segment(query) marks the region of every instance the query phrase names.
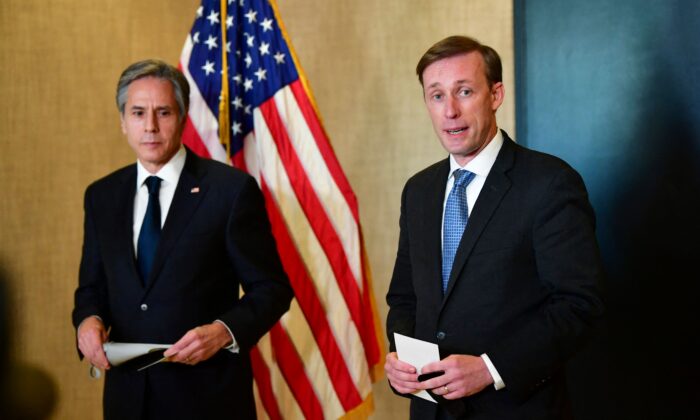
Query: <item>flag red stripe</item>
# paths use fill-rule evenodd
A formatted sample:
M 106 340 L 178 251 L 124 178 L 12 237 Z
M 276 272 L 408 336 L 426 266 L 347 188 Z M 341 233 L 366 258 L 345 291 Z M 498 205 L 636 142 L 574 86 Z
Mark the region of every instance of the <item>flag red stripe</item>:
M 318 148 L 332 176 L 346 200 L 353 214 L 355 220 L 359 227 L 358 203 L 355 195 L 339 163 L 326 134 L 301 82 L 298 80 L 288 85 L 295 97 L 297 103 L 314 138 Z
M 240 150 L 231 157 L 231 161 L 233 165 L 233 166 L 246 172 L 248 172 L 245 161 L 244 150 L 242 147 Z
M 270 419 L 271 420 L 283 420 L 275 398 L 274 392 L 271 385 L 270 373 L 269 369 L 260 353 L 260 351 L 257 347 L 253 347 L 250 352 L 250 357 L 255 379 L 258 389 L 260 398 Z
M 280 256 L 293 288 L 295 292 L 295 296 L 316 340 L 330 377 L 331 382 L 341 403 L 345 410 L 350 410 L 361 403 L 362 399 L 354 383 L 341 352 L 338 346 L 313 283 L 288 231 L 282 216 L 264 181 L 262 187 L 268 213 Z
M 303 86 L 299 80 L 289 85 L 306 122 L 316 142 L 318 148 L 325 161 L 330 173 L 347 202 L 354 216 L 359 231 L 360 228 L 358 205 L 353 191 L 339 163 L 326 134 Z M 366 325 L 366 334 L 361 334 L 368 366 L 373 366 L 379 363 L 380 352 L 374 322 L 367 320 Z M 363 307 L 371 309 L 371 295 L 366 277 L 364 263 L 362 269 L 362 277 L 363 291 L 362 295 Z M 371 317 L 369 309 L 366 313 Z
M 200 156 L 200 157 L 211 158 L 211 156 L 208 150 L 202 140 L 199 134 L 191 120 L 189 114 L 188 116 L 183 129 L 182 138 L 183 143 L 188 147 L 196 154 Z
M 290 180 L 291 185 L 303 210 L 329 261 L 339 287 L 347 304 L 351 316 L 363 343 L 371 343 L 376 340 L 372 319 L 366 319 L 361 295 L 338 235 L 324 210 L 292 145 L 284 126 L 280 118 L 274 100 L 268 100 L 259 107 L 271 133 Z M 367 358 L 367 348 L 365 354 Z
M 296 349 L 284 329 L 277 322 L 270 331 L 270 336 L 273 352 L 278 363 L 280 370 L 306 419 L 321 419 L 324 417 L 322 408 L 307 376 L 302 362 Z

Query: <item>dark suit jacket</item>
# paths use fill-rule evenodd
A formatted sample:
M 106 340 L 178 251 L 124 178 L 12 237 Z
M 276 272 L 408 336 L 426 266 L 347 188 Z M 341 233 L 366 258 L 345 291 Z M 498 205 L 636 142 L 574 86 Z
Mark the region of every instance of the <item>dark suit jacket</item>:
M 444 195 L 449 169 L 449 160 L 438 162 L 415 175 L 407 182 L 402 195 L 399 248 L 387 300 L 390 307 L 386 328 L 392 347 L 394 332 L 437 343 L 443 357 L 451 354 L 488 355 L 506 384 L 506 388 L 496 392 L 492 386 L 473 396 L 459 400 L 450 409 L 463 418 L 486 419 L 529 418 L 536 419 L 561 418 L 566 400 L 562 365 L 580 346 L 603 309 L 598 292 L 601 268 L 594 230 L 594 215 L 583 183 L 578 173 L 560 159 L 526 149 L 516 144 L 504 133 L 504 143 L 474 206 L 456 255 L 447 290 L 443 298 L 441 283 L 441 229 Z M 416 419 L 435 418 L 436 405 L 414 397 L 411 406 L 411 418 Z
M 148 418 L 198 419 L 231 418 L 255 419 L 251 369 L 248 351 L 288 308 L 293 294 L 279 259 L 266 214 L 263 197 L 254 179 L 240 171 L 220 163 L 199 158 L 188 150 L 186 161 L 164 226 L 150 277 L 145 288 L 136 266 L 132 235 L 134 200 L 136 189 L 136 164 L 125 167 L 90 185 L 85 193 L 85 219 L 83 252 L 72 320 L 76 326 L 87 316 L 99 315 L 110 330 L 110 339 L 117 342 L 158 343 L 175 343 L 190 329 L 220 319 L 231 329 L 241 349 L 239 355 L 223 350 L 207 361 L 191 366 L 165 362 L 140 372 L 113 368 L 107 372 L 104 393 L 104 410 L 106 419 L 137 419 L 145 412 Z M 239 284 L 246 294 L 239 299 Z

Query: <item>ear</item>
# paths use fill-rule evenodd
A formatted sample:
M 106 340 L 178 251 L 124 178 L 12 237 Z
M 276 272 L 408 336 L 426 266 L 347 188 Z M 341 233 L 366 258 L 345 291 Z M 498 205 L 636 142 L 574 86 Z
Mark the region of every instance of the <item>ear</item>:
M 493 109 L 494 113 L 500 106 L 503 103 L 505 92 L 504 86 L 502 82 L 499 82 L 494 84 L 491 88 L 492 111 Z
M 126 135 L 127 133 L 125 124 L 124 113 L 120 113 L 120 125 L 122 132 L 122 133 Z

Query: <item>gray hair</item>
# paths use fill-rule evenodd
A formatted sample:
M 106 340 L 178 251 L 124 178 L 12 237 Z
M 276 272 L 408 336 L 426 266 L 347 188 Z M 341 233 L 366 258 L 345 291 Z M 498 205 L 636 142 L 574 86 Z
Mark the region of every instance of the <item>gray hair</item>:
M 175 96 L 179 109 L 180 121 L 183 121 L 188 110 L 190 89 L 189 85 L 184 75 L 175 67 L 161 60 L 155 59 L 147 59 L 132 64 L 123 71 L 118 81 L 116 95 L 116 102 L 120 113 L 124 114 L 128 88 L 131 83 L 136 80 L 147 77 L 153 77 L 170 81 L 173 86 Z

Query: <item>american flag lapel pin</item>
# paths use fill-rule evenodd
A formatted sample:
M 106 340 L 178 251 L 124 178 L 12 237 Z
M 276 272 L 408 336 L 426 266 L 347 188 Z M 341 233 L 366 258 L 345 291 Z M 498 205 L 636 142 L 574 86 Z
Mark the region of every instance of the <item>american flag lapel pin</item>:
M 198 187 L 194 187 L 189 191 L 193 194 L 198 193 L 200 192 L 200 188 Z

